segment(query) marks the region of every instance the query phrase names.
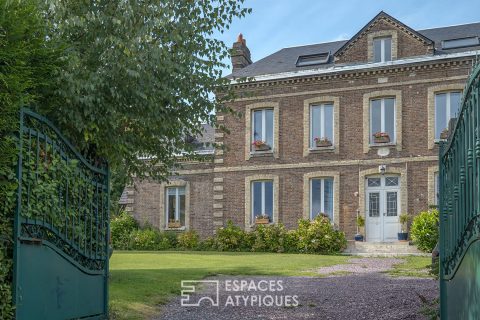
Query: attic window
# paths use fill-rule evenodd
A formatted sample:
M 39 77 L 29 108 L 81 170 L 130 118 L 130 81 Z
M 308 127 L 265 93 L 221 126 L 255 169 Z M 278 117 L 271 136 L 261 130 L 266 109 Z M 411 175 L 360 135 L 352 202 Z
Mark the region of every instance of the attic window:
M 297 61 L 296 64 L 297 67 L 314 65 L 323 64 L 327 63 L 329 59 L 330 55 L 330 53 L 328 52 L 324 52 L 326 53 L 323 53 L 308 55 L 299 56 Z
M 442 49 L 448 49 L 465 47 L 476 46 L 480 44 L 479 42 L 479 38 L 477 37 L 469 37 L 465 38 L 461 38 L 445 40 L 442 41 Z

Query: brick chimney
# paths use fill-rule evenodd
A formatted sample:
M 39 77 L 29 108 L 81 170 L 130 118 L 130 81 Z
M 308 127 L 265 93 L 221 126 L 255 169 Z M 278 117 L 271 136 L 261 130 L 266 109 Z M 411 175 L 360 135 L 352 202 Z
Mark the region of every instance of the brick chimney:
M 242 34 L 240 33 L 238 36 L 237 41 L 233 43 L 233 46 L 231 54 L 231 59 L 233 71 L 243 68 L 251 64 L 252 64 L 250 52 L 247 46 L 246 45 L 246 40 L 244 39 Z

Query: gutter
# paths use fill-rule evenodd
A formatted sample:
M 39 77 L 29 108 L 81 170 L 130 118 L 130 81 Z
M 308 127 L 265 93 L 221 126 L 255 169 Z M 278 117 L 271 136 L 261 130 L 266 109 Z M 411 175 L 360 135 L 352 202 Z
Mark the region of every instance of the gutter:
M 231 80 L 230 84 L 242 84 L 260 81 L 264 81 L 284 79 L 298 77 L 322 75 L 326 74 L 371 69 L 383 67 L 388 67 L 413 64 L 416 63 L 437 61 L 474 56 L 478 55 L 480 51 L 476 50 L 474 51 L 469 51 L 457 53 L 453 53 L 434 56 L 427 56 L 383 62 L 344 66 L 334 66 L 327 68 L 320 68 L 304 70 L 285 72 L 273 74 L 268 74 L 250 77 L 242 77 L 240 78 L 254 79 L 251 81 L 243 81 Z

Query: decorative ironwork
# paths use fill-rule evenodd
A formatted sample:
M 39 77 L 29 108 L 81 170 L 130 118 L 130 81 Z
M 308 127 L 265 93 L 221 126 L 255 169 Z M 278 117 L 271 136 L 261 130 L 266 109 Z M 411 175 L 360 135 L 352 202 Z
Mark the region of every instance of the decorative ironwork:
M 95 258 L 90 258 L 84 255 L 69 242 L 64 239 L 60 234 L 46 226 L 36 224 L 22 223 L 21 235 L 21 239 L 31 239 L 36 240 L 39 244 L 38 240 L 45 240 L 52 244 L 58 249 L 60 250 L 79 264 L 89 270 L 103 270 L 105 266 L 106 255 L 104 251 Z
M 473 69 L 463 94 L 460 113 L 449 130 L 451 133 L 446 142 L 440 142 L 440 159 L 439 172 L 440 195 L 439 199 L 440 219 L 440 252 L 441 276 L 444 281 L 453 278 L 470 245 L 480 238 L 480 119 L 479 93 L 480 89 L 480 64 Z
M 19 147 L 17 175 L 18 182 L 17 203 L 14 227 L 16 238 L 14 257 L 14 296 L 17 302 L 21 302 L 16 310 L 16 318 L 88 318 L 103 319 L 108 318 L 108 270 L 109 248 L 109 173 L 108 164 L 92 152 L 86 156 L 81 155 L 49 120 L 27 109 L 20 109 L 20 128 L 18 137 Z M 62 285 L 61 294 L 65 296 L 65 304 L 60 308 L 46 307 L 58 298 L 52 295 L 59 294 L 59 285 Z M 37 255 L 35 269 L 28 266 L 29 254 Z M 73 298 L 79 295 L 85 296 L 82 302 L 90 308 L 81 308 L 81 304 Z M 37 282 L 30 281 L 32 272 L 42 279 Z M 65 283 L 70 283 L 71 287 L 56 282 L 66 278 Z M 48 293 L 40 297 L 37 293 L 42 290 Z

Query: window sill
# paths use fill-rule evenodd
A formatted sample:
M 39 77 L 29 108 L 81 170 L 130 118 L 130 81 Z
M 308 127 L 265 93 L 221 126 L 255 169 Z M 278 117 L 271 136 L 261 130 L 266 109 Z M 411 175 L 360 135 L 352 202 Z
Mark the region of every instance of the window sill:
M 253 228 L 260 225 L 268 226 L 275 225 L 275 222 L 271 222 L 267 224 L 257 224 L 255 223 L 251 224 L 250 228 Z
M 254 151 L 250 152 L 250 157 L 273 157 L 274 152 L 271 150 L 267 151 Z
M 395 142 L 391 142 L 389 143 L 377 143 L 369 144 L 369 147 L 372 148 L 389 147 L 395 147 L 397 144 Z
M 329 152 L 333 152 L 335 151 L 335 147 L 333 146 L 329 147 L 325 147 L 309 148 L 309 153 L 316 153 Z
M 163 230 L 168 231 L 185 231 L 186 229 L 186 228 L 184 225 L 183 227 L 177 228 L 171 228 L 165 227 L 165 229 Z

